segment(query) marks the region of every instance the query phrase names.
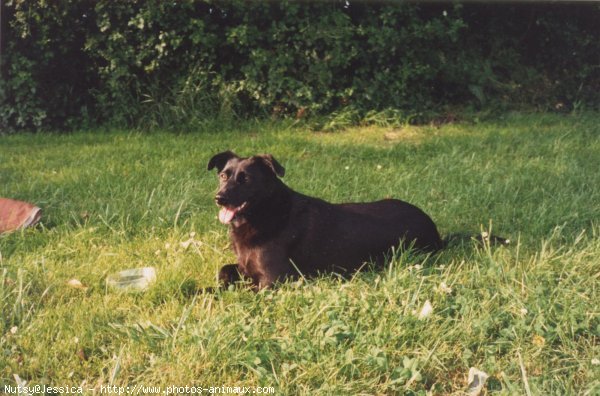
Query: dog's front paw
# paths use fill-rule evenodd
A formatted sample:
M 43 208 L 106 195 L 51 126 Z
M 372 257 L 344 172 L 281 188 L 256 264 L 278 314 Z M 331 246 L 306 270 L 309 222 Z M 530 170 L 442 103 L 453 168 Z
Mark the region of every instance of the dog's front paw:
M 237 264 L 229 264 L 222 267 L 219 272 L 218 279 L 220 286 L 226 288 L 230 285 L 233 284 L 241 279 L 240 273 L 239 273 Z

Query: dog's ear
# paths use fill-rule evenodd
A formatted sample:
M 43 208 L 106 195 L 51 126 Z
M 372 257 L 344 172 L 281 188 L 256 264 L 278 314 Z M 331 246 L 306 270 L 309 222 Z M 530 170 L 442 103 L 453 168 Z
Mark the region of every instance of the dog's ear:
M 209 160 L 207 170 L 211 170 L 216 167 L 218 172 L 221 172 L 225 165 L 230 159 L 235 158 L 240 158 L 236 154 L 228 150 L 229 151 L 222 152 L 215 155 Z
M 285 175 L 285 168 L 280 164 L 278 162 L 271 154 L 265 154 L 256 156 L 259 159 L 271 169 L 277 176 L 282 177 Z

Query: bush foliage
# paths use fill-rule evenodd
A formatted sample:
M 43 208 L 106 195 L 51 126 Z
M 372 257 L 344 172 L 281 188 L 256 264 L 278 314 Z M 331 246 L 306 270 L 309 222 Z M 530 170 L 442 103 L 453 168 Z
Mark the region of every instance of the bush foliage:
M 561 5 L 551 4 L 485 5 L 328 2 L 256 2 L 144 1 L 72 0 L 59 2 L 11 0 L 2 3 L 2 80 L 0 84 L 0 126 L 3 131 L 67 128 L 108 123 L 131 126 L 152 127 L 202 123 L 215 116 L 240 117 L 263 115 L 286 115 L 325 114 L 350 108 L 352 112 L 392 109 L 412 114 L 458 105 L 480 107 L 526 105 L 546 109 L 552 106 L 567 110 L 584 106 L 598 108 L 600 79 L 600 47 L 595 26 L 600 18 L 600 5 Z

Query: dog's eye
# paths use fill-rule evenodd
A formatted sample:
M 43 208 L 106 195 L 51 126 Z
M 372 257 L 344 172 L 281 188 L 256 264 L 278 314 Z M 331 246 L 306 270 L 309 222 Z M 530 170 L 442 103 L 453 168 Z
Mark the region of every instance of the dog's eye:
M 224 172 L 223 172 L 219 174 L 219 178 L 223 181 L 225 181 L 229 178 L 228 174 L 227 174 Z
M 246 182 L 247 178 L 246 174 L 242 172 L 236 176 L 236 181 L 238 184 L 242 184 Z

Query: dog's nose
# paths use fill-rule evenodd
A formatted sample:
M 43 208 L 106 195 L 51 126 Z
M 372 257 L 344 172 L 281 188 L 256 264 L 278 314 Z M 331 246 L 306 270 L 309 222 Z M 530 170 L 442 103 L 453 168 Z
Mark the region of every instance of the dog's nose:
M 215 196 L 215 200 L 217 204 L 222 206 L 227 204 L 227 200 L 222 194 L 218 194 Z

